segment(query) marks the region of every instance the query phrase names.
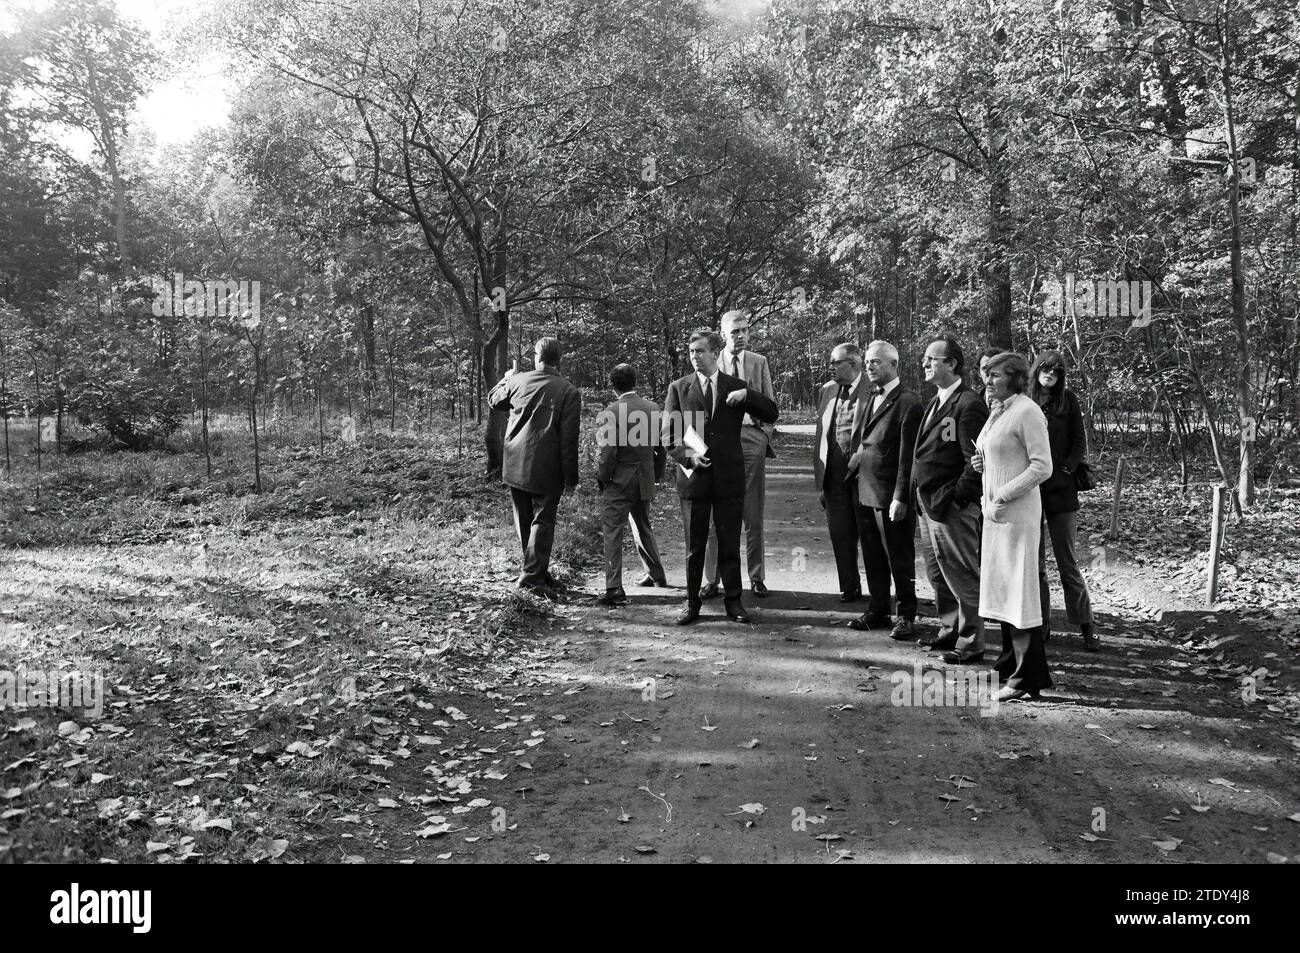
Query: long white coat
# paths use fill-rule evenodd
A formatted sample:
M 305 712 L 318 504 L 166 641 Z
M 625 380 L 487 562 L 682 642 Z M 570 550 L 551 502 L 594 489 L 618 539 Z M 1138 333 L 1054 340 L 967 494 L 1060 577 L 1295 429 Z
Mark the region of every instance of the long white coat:
M 983 453 L 983 521 L 980 582 L 980 615 L 987 619 L 1007 622 L 1019 629 L 1030 629 L 1042 624 L 1038 568 L 1038 555 L 1041 526 L 1041 501 L 1037 486 L 1052 475 L 1051 451 L 1046 420 L 1038 404 L 1024 394 L 1014 394 L 1004 401 L 1002 412 L 991 414 L 975 443 Z

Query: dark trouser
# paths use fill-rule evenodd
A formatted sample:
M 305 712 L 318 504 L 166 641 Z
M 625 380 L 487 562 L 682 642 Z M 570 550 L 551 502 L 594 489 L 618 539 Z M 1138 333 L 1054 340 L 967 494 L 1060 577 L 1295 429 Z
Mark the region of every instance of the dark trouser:
M 951 505 L 943 522 L 930 519 L 922 509 L 918 509 L 921 548 L 929 580 L 935 592 L 936 606 L 941 625 L 938 640 L 957 639 L 955 648 L 963 657 L 984 652 L 984 621 L 979 614 L 981 515 L 979 503 L 971 503 L 964 506 Z
M 740 533 L 744 501 L 743 496 L 717 500 L 699 499 L 681 499 L 687 554 L 687 591 L 689 604 L 697 607 L 701 604 L 700 591 L 711 524 L 716 528 L 718 544 L 718 565 L 727 604 L 739 603 L 742 589 L 740 566 Z
M 656 581 L 666 585 L 666 577 L 650 521 L 648 502 L 640 497 L 640 488 L 634 484 L 627 488 L 607 486 L 603 493 L 604 506 L 602 516 L 607 590 L 621 589 L 624 531 L 630 519 L 635 546 L 646 572 Z
M 911 508 L 903 521 L 889 521 L 887 509 L 858 505 L 857 510 L 859 535 L 861 542 L 869 596 L 867 615 L 888 616 L 890 607 L 890 579 L 892 575 L 897 603 L 897 614 L 901 619 L 915 620 L 917 612 L 917 599 L 915 591 L 915 521 Z
M 765 471 L 768 437 L 760 427 L 747 425 L 741 429 L 741 440 L 745 471 L 745 492 L 742 515 L 745 544 L 745 556 L 750 582 L 765 582 L 764 541 Z M 705 573 L 709 583 L 719 582 L 716 534 L 711 534 L 706 552 Z
M 856 479 L 846 484 L 847 462 L 837 445 L 832 444 L 828 454 L 823 490 L 828 530 L 837 570 L 839 588 L 842 593 L 860 592 L 862 587 L 858 567 L 857 486 Z
M 517 584 L 521 586 L 546 586 L 560 495 L 538 495 L 511 486 L 515 523 L 520 540 L 523 556 L 522 571 Z
M 1044 526 L 1040 534 L 1039 564 L 1040 594 L 1045 634 L 1050 634 L 1050 590 L 1047 576 L 1046 541 L 1049 535 L 1064 590 L 1066 611 L 1069 622 L 1077 625 L 1092 624 L 1093 618 L 1087 584 L 1078 566 L 1076 552 L 1077 512 L 1068 512 L 1044 516 Z
M 1002 654 L 993 667 L 1000 677 L 1002 685 L 1025 691 L 1035 691 L 1053 686 L 1046 658 L 1041 626 L 1026 630 L 1016 628 L 1005 622 L 1001 622 L 1003 641 Z

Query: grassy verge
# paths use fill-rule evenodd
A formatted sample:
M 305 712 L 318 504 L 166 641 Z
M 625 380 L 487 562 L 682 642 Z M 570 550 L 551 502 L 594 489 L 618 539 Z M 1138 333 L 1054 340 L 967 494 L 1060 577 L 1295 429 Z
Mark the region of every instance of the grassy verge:
M 552 607 L 513 591 L 519 556 L 505 488 L 485 478 L 479 453 L 457 455 L 455 435 L 385 436 L 319 449 L 308 429 L 264 451 L 262 495 L 250 493 L 251 450 L 237 432 L 222 433 L 212 481 L 194 452 L 47 457 L 39 480 L 25 454 L 0 502 L 0 672 L 9 673 L 11 703 L 18 672 L 78 672 L 103 679 L 102 711 L 42 704 L 0 710 L 0 861 L 228 861 L 319 856 L 320 817 L 332 804 L 351 802 L 434 732 L 450 697 L 484 686 L 484 672 L 510 669 L 529 632 L 550 618 Z M 585 498 L 563 505 L 555 571 L 562 578 L 580 573 L 594 550 L 593 509 Z

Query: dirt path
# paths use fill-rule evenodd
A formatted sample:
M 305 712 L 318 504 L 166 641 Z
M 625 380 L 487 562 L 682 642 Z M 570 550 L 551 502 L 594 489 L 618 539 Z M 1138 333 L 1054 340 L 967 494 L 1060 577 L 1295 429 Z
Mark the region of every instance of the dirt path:
M 506 831 L 487 830 L 486 818 L 428 848 L 459 860 L 644 861 L 836 861 L 890 861 L 1253 862 L 1300 853 L 1295 749 L 1285 736 L 1296 729 L 1260 702 L 1244 703 L 1237 679 L 1206 668 L 1168 644 L 1171 631 L 1099 594 L 1099 620 L 1107 652 L 1089 656 L 1061 618 L 1048 649 L 1056 686 L 1048 702 L 1007 704 L 989 718 L 970 705 L 902 706 L 891 704 L 895 679 L 910 684 L 922 664 L 952 683 L 959 669 L 936 665 L 920 647 L 846 627 L 863 606 L 840 606 L 829 543 L 809 474 L 810 435 L 788 435 L 768 473 L 768 600 L 745 597 L 756 624 L 741 627 L 724 619 L 720 601 L 705 603 L 706 619 L 687 629 L 672 625 L 683 591 L 629 589 L 632 606 L 606 611 L 585 600 L 568 606 L 538 655 L 550 657 L 534 688 L 503 689 L 494 711 L 529 710 L 540 742 L 523 757 L 495 754 L 510 777 L 493 796 Z M 675 495 L 665 493 L 657 522 L 671 582 L 681 586 L 685 569 Z M 471 711 L 461 704 L 480 726 L 499 714 Z M 931 594 L 918 567 L 923 601 Z

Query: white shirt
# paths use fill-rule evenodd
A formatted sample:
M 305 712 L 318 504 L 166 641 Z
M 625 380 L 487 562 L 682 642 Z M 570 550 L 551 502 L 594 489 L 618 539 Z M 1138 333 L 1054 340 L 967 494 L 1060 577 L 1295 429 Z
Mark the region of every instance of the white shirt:
M 702 393 L 707 393 L 706 386 L 706 382 L 710 382 L 712 385 L 713 405 L 710 409 L 710 416 L 716 410 L 718 398 L 718 382 L 717 380 L 719 371 L 716 368 L 714 374 L 708 377 L 697 371 L 697 379 Z
M 615 395 L 617 399 L 621 399 L 625 397 L 637 395 L 635 389 Z
M 961 379 L 959 378 L 949 386 L 938 390 L 936 402 L 929 416 L 933 416 L 951 397 L 955 391 L 961 384 Z M 924 423 L 929 424 L 929 418 Z
M 878 401 L 881 402 L 900 384 L 900 379 L 896 377 L 883 387 L 883 392 L 879 394 L 872 393 L 867 412 L 868 419 L 873 415 L 878 405 Z

